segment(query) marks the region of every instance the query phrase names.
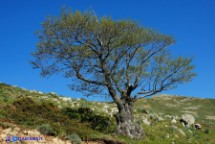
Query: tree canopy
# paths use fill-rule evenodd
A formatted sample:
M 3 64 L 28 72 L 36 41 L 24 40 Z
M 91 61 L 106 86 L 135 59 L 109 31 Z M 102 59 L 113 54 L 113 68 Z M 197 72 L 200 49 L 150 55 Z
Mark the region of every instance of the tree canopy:
M 79 11 L 75 12 L 68 10 L 64 10 L 60 16 L 53 17 L 48 17 L 42 24 L 43 29 L 38 32 L 39 41 L 36 50 L 32 55 L 36 58 L 32 63 L 35 68 L 40 68 L 42 76 L 49 76 L 58 73 L 62 73 L 65 77 L 73 80 L 71 86 L 73 90 L 84 92 L 87 96 L 92 95 L 107 96 L 113 100 L 117 105 L 118 111 L 116 118 L 118 124 L 116 133 L 128 136 L 132 138 L 143 138 L 144 133 L 141 126 L 134 123 L 133 110 L 134 102 L 138 99 L 153 95 L 162 91 L 174 88 L 179 84 L 190 81 L 196 75 L 193 71 L 194 67 L 191 63 L 192 59 L 179 56 L 173 57 L 167 48 L 175 43 L 173 37 L 162 34 L 152 29 L 146 28 L 131 20 L 113 20 L 109 17 L 98 18 L 93 12 L 89 11 L 83 13 Z
M 81 91 L 88 95 L 96 94 L 110 96 L 111 91 L 115 93 L 118 97 L 122 97 L 126 93 L 134 100 L 141 97 L 150 96 L 159 92 L 173 88 L 178 84 L 190 81 L 196 74 L 192 71 L 195 66 L 191 65 L 192 59 L 179 56 L 179 57 L 172 57 L 167 47 L 173 45 L 175 41 L 173 37 L 162 34 L 152 29 L 146 28 L 131 20 L 113 20 L 109 17 L 98 18 L 93 12 L 89 11 L 82 13 L 80 11 L 74 12 L 64 10 L 59 17 L 47 17 L 45 21 L 42 24 L 43 29 L 38 32 L 39 41 L 37 45 L 37 48 L 33 55 L 36 59 L 32 62 L 35 68 L 41 68 L 41 75 L 46 76 L 58 73 L 63 73 L 65 77 L 73 79 L 72 88 L 75 90 Z

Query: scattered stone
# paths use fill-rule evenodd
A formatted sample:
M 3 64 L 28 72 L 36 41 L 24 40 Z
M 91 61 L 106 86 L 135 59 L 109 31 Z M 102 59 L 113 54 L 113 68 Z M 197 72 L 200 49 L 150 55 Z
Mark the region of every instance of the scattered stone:
M 198 123 L 194 125 L 196 129 L 201 129 L 202 128 L 201 124 L 198 124 Z
M 54 92 L 50 92 L 51 95 L 58 95 Z
M 164 117 L 170 119 L 173 117 L 169 115 L 165 115 Z
M 158 116 L 158 118 L 157 116 L 158 121 L 164 121 L 164 118 Z
M 146 119 L 148 118 L 145 118 L 142 120 L 143 124 L 150 126 L 150 122 Z
M 182 136 L 186 136 L 185 132 L 181 129 L 178 129 L 178 131 Z
M 166 136 L 166 139 L 169 139 L 170 137 L 170 135 L 168 133 Z
M 111 109 L 112 113 L 117 113 L 118 111 L 118 109 L 117 108 L 113 108 Z
M 37 91 L 39 92 L 37 93 L 42 95 L 44 93 L 40 91 Z
M 79 107 L 81 105 L 77 102 L 72 103 L 74 104 L 74 107 Z
M 0 144 L 14 143 L 21 144 L 23 143 L 28 144 L 36 144 L 40 143 L 47 144 L 70 144 L 72 143 L 68 140 L 63 140 L 57 137 L 49 136 L 42 135 L 39 131 L 35 130 L 25 130 L 27 129 L 22 130 L 18 127 L 14 125 L 13 128 L 3 129 L 0 128 Z M 40 137 L 41 139 L 37 141 L 37 140 L 32 141 L 34 140 L 28 141 L 28 140 L 23 142 L 19 141 L 15 142 L 7 142 L 5 141 L 7 136 L 13 137 L 11 136 L 24 137 Z
M 109 106 L 105 104 L 103 107 L 106 108 L 110 107 Z
M 215 120 L 215 116 L 213 116 L 208 115 L 207 114 L 206 119 L 212 120 Z
M 21 132 L 25 135 L 28 135 L 28 131 L 26 129 Z
M 202 106 L 191 106 L 189 107 L 185 107 L 182 109 L 187 110 L 196 110 L 200 108 Z
M 172 128 L 176 130 L 178 129 L 177 126 L 173 125 Z
M 182 126 L 185 127 L 185 125 L 182 121 Z
M 36 130 L 35 130 L 28 130 L 27 134 L 28 132 L 28 135 L 32 136 L 36 136 L 34 137 L 39 136 L 42 134 L 38 131 Z
M 178 120 L 179 118 L 177 115 L 176 116 L 172 116 L 173 119 Z
M 162 121 L 165 119 L 163 118 L 156 113 L 150 113 L 149 116 L 150 118 L 155 120 Z
M 177 122 L 175 119 L 172 119 L 171 123 L 174 124 Z
M 186 114 L 182 115 L 182 116 L 180 120 L 180 122 L 185 123 L 183 124 L 187 127 L 191 127 L 189 126 L 194 125 L 195 121 L 195 118 L 190 114 Z

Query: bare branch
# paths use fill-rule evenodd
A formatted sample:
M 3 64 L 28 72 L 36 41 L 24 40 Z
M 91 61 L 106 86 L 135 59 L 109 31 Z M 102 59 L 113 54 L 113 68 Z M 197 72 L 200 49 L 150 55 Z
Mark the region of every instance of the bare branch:
M 77 71 L 76 75 L 78 79 L 79 79 L 85 82 L 93 84 L 100 85 L 104 86 L 108 84 L 104 82 L 101 82 L 93 80 L 88 79 L 82 75 L 81 75 L 79 71 Z

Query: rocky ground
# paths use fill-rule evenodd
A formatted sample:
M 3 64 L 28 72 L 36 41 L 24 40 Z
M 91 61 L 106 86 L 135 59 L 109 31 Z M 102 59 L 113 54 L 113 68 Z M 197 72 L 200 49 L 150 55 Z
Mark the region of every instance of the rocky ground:
M 121 137 L 118 137 L 113 134 L 108 133 L 93 131 L 80 122 L 76 120 L 71 131 L 80 134 L 83 132 L 85 136 L 89 134 L 89 137 L 98 139 L 102 138 L 109 139 L 113 137 L 116 139 L 125 143 L 133 143 L 137 144 L 148 143 L 160 143 L 165 144 L 176 143 L 202 143 L 211 144 L 215 143 L 215 115 L 214 111 L 215 107 L 215 99 L 203 99 L 191 97 L 167 95 L 159 95 L 152 98 L 144 99 L 136 102 L 134 110 L 135 116 L 135 122 L 139 124 L 143 127 L 145 134 L 145 140 L 133 140 Z M 77 108 L 89 108 L 93 113 L 114 119 L 114 114 L 117 114 L 117 109 L 114 103 L 108 102 L 100 102 L 92 101 L 90 102 L 83 99 L 75 99 L 61 96 L 55 93 L 45 93 L 33 90 L 28 90 L 14 86 L 4 85 L 6 84 L 0 84 L 0 120 L 7 117 L 3 113 L 8 106 L 15 110 L 14 103 L 16 103 L 17 99 L 22 99 L 29 98 L 38 103 L 42 103 L 46 102 L 51 103 L 51 108 L 62 110 L 65 108 L 79 109 Z M 1 144 L 5 143 L 6 137 L 14 135 L 20 137 L 34 136 L 44 138 L 40 141 L 22 141 L 22 143 L 30 144 L 31 143 L 61 144 L 72 143 L 63 136 L 51 136 L 41 134 L 37 129 L 23 128 L 22 123 L 17 124 L 13 122 L 11 127 L 4 127 L 2 121 L 0 121 L 0 134 Z M 82 142 L 92 144 L 96 143 L 100 144 L 106 142 L 97 140 L 97 141 L 84 141 Z M 50 120 L 46 120 L 54 125 L 58 125 L 58 123 L 54 123 Z M 29 123 L 24 125 L 25 126 L 29 127 Z M 17 143 L 21 143 L 21 141 Z
M 14 127 L 6 128 L 7 129 L 0 128 L 0 143 L 3 144 L 13 143 L 20 144 L 71 144 L 71 141 L 67 140 L 64 139 L 64 140 L 58 137 L 44 135 L 42 134 L 37 130 L 26 129 L 22 129 L 15 125 L 12 126 Z M 104 142 L 100 141 L 83 141 L 82 144 L 104 144 Z M 22 139 L 23 140 L 18 140 L 18 137 Z

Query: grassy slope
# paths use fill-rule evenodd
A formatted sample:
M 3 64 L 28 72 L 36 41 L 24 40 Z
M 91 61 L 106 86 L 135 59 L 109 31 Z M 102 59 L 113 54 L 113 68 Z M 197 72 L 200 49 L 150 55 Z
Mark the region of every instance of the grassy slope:
M 128 143 L 163 143 L 161 144 L 174 142 L 177 143 L 215 143 L 215 120 L 210 120 L 206 118 L 209 116 L 215 116 L 215 99 L 201 99 L 166 95 L 162 96 L 155 96 L 154 98 L 141 100 L 136 103 L 135 106 L 136 121 L 143 125 L 146 136 L 144 140 L 133 140 L 123 137 L 118 137 L 110 133 L 113 133 L 115 124 L 113 118 L 108 119 L 108 115 L 101 111 L 103 104 L 88 102 L 83 100 L 77 101 L 80 107 L 86 106 L 94 109 L 94 114 L 91 114 L 96 117 L 99 122 L 92 124 L 92 117 L 74 108 L 65 114 L 65 108 L 71 107 L 71 103 L 68 101 L 64 101 L 54 94 L 49 93 L 45 94 L 30 91 L 0 83 L 0 121 L 1 125 L 8 123 L 15 123 L 21 127 L 34 129 L 37 128 L 43 124 L 49 124 L 53 127 L 56 134 L 57 135 L 63 138 L 72 133 L 77 133 L 81 138 L 96 139 L 109 139 L 121 141 Z M 202 130 L 196 130 L 193 128 L 184 128 L 178 121 L 174 126 L 170 123 L 171 119 L 165 117 L 168 115 L 180 117 L 183 113 L 189 113 L 195 116 L 197 123 L 199 123 L 203 126 Z M 140 117 L 142 116 L 147 117 L 151 124 L 150 126 L 147 126 L 142 123 Z M 104 127 L 104 123 L 107 119 L 112 123 L 108 127 Z M 185 137 L 177 130 L 179 129 L 183 130 L 186 135 Z M 156 118 L 159 117 L 163 119 L 162 121 Z M 114 106 L 112 103 L 110 107 Z

